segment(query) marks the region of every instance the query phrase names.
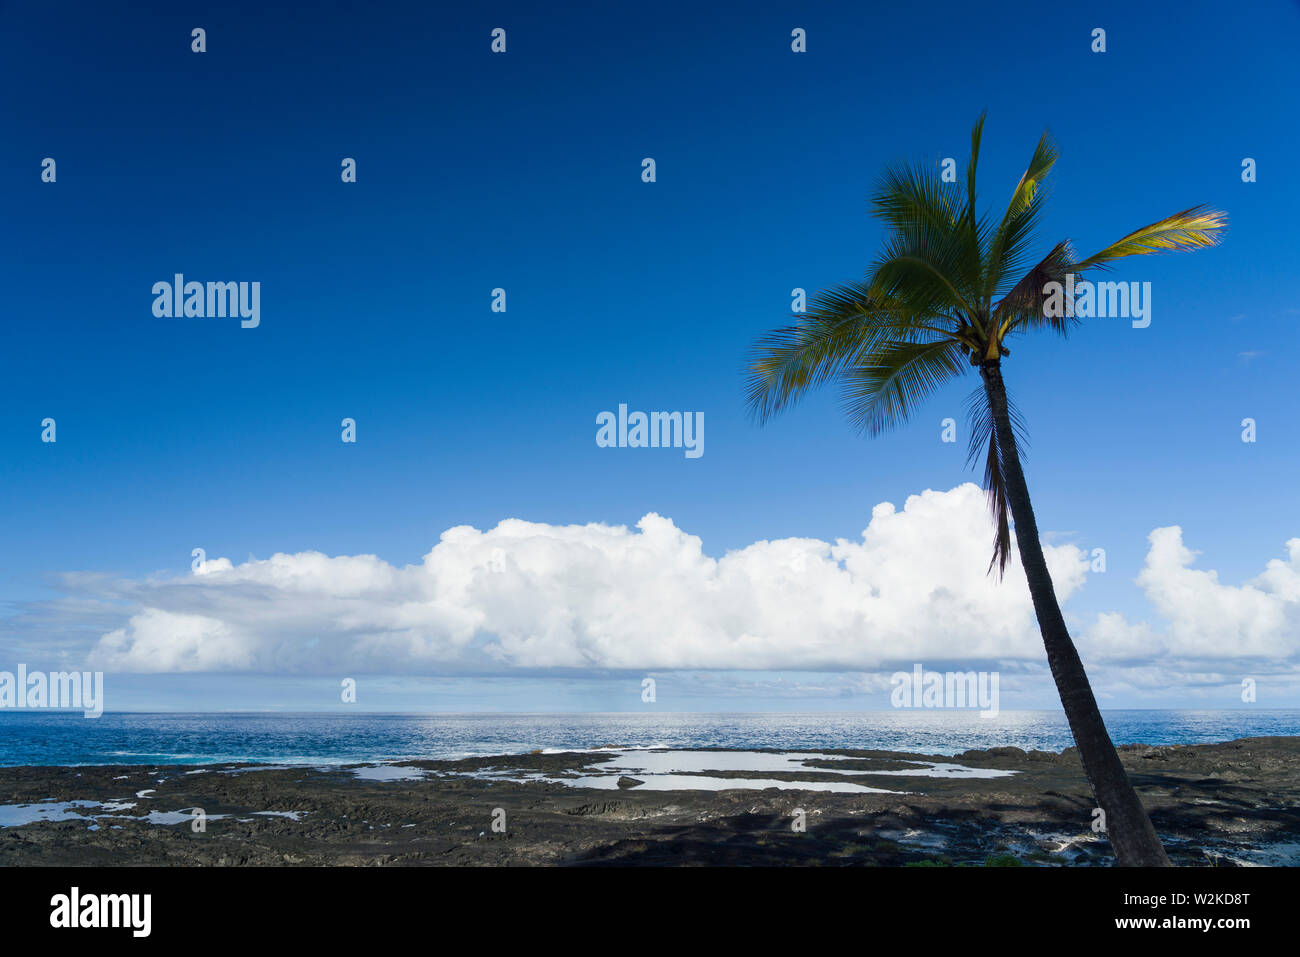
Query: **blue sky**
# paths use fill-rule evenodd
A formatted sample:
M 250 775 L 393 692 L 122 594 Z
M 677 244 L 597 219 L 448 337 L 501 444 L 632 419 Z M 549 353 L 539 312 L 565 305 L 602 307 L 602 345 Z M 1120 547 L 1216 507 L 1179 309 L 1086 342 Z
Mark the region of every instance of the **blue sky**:
M 770 539 L 858 540 L 878 504 L 979 479 L 965 468 L 965 443 L 940 443 L 940 420 L 958 418 L 975 376 L 930 400 L 907 429 L 869 442 L 849 432 L 829 391 L 760 429 L 745 417 L 740 365 L 753 338 L 787 320 L 791 292 L 859 278 L 881 241 L 865 200 L 883 164 L 905 157 L 965 160 L 972 121 L 988 109 L 980 183 L 988 205 L 1003 205 L 1045 126 L 1061 145 L 1043 239 L 1071 238 L 1084 253 L 1195 202 L 1226 210 L 1232 227 L 1220 249 L 1122 263 L 1111 278 L 1153 283 L 1152 326 L 1097 319 L 1068 339 L 1016 342 L 1003 371 L 1029 423 L 1028 476 L 1041 529 L 1108 560 L 1066 603 L 1082 630 L 1102 612 L 1164 632 L 1173 627 L 1138 583 L 1153 529 L 1171 526 L 1230 587 L 1255 579 L 1300 531 L 1295 493 L 1298 306 L 1293 298 L 1298 8 L 1270 2 L 1228 15 L 1216 4 L 1089 4 L 1081 8 L 817 4 L 676 5 L 461 6 L 320 4 L 308 12 L 252 4 L 163 4 L 127 15 L 98 5 L 0 3 L 0 196 L 5 348 L 0 355 L 0 601 L 0 662 L 75 662 L 138 610 L 130 583 L 189 574 L 193 547 L 237 565 L 277 553 L 371 554 L 396 567 L 419 564 L 447 528 L 502 522 L 633 525 L 650 511 L 670 519 L 714 557 Z M 428 666 L 380 679 L 393 706 L 613 709 L 637 672 L 600 667 Z M 1251 658 L 1116 659 L 1110 670 L 1114 706 L 1206 705 L 1245 673 L 1274 674 L 1275 706 L 1300 705 L 1291 631 Z M 121 707 L 314 707 L 334 676 L 300 676 L 296 665 L 115 678 Z M 734 667 L 678 684 L 682 707 L 885 707 L 888 698 L 810 657 L 808 668 L 776 668 L 779 691 Z M 151 286 L 179 271 L 191 279 L 260 281 L 262 322 L 153 318 Z M 706 453 L 596 447 L 595 415 L 622 402 L 634 409 L 703 411 Z M 1174 678 L 1129 686 L 1123 668 L 1169 667 Z M 1040 682 L 1018 703 L 1051 706 L 1051 689 Z M 507 53 L 488 51 L 493 27 L 507 29 Z M 357 159 L 357 183 L 340 182 L 341 158 Z M 339 441 L 343 417 L 357 420 L 357 444 Z M 191 28 L 207 30 L 207 53 L 190 52 Z M 57 444 L 39 441 L 44 417 L 57 420 Z M 792 28 L 807 29 L 807 53 L 790 51 Z M 41 183 L 42 158 L 57 160 L 57 183 Z M 1241 442 L 1242 418 L 1258 421 L 1258 442 Z M 1107 30 L 1107 52 L 1090 52 L 1092 28 Z M 1257 160 L 1258 182 L 1242 183 L 1242 158 Z M 657 160 L 657 182 L 641 182 L 642 158 Z M 494 287 L 507 290 L 507 312 L 489 310 Z

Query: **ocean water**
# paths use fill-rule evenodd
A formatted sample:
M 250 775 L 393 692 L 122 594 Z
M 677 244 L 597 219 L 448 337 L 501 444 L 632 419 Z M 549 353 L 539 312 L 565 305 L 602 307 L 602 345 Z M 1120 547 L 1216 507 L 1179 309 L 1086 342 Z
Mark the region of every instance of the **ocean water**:
M 975 712 L 914 710 L 820 713 L 401 714 L 129 713 L 86 719 L 81 714 L 0 710 L 0 766 L 116 764 L 205 764 L 231 762 L 290 764 L 337 764 L 521 753 L 537 749 L 584 749 L 612 745 L 621 747 L 814 749 L 867 748 L 950 755 L 969 749 L 1003 746 L 1058 751 L 1072 744 L 1063 713 L 1047 711 L 1012 711 L 988 719 Z M 1135 710 L 1105 712 L 1106 723 L 1116 743 L 1182 744 L 1224 741 L 1247 736 L 1300 735 L 1300 710 L 1173 711 Z

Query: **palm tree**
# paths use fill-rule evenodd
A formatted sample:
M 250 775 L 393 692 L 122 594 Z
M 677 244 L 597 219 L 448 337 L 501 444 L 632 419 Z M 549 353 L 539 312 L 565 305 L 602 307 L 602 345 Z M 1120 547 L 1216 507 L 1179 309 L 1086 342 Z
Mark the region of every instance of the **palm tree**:
M 1168 858 L 1114 748 L 1055 596 L 1018 452 L 1024 426 L 1006 390 L 1001 365 L 1011 336 L 1047 328 L 1064 336 L 1077 320 L 1070 302 L 1055 308 L 1047 286 L 1129 256 L 1217 245 L 1227 222 L 1223 213 L 1198 206 L 1143 227 L 1087 258 L 1077 259 L 1068 241 L 1060 241 L 1025 272 L 1046 195 L 1042 185 L 1059 154 L 1048 134 L 1044 133 L 1000 220 L 976 213 L 976 173 L 984 121 L 983 115 L 973 128 L 964 184 L 944 184 L 935 164 L 899 164 L 886 169 L 872 198 L 873 213 L 887 229 L 883 249 L 862 282 L 845 284 L 811 296 L 807 314 L 757 340 L 748 369 L 747 396 L 751 413 L 762 423 L 819 385 L 838 383 L 847 417 L 856 429 L 871 436 L 902 423 L 921 400 L 971 366 L 983 379 L 970 398 L 971 463 L 981 458 L 996 536 L 989 571 L 1003 574 L 1011 547 L 1011 521 L 1050 667 L 1085 771 L 1105 816 L 1108 834 L 1121 866 L 1169 866 Z

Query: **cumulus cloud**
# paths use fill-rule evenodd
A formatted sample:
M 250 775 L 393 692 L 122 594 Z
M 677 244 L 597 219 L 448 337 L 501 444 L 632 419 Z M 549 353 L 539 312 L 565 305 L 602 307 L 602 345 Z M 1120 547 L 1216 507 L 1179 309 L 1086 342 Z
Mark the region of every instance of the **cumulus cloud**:
M 1013 561 L 1002 583 L 986 575 L 992 531 L 982 491 L 968 482 L 949 491 L 928 491 L 909 497 L 901 510 L 888 503 L 877 505 L 859 540 L 787 539 L 757 542 L 714 559 L 705 553 L 702 541 L 656 513 L 644 516 L 633 528 L 598 524 L 559 526 L 509 519 L 486 531 L 464 526 L 448 529 L 420 564 L 395 567 L 371 555 L 332 557 L 311 551 L 236 564 L 224 558 L 206 562 L 190 577 L 129 583 L 123 593 L 139 606 L 125 625 L 101 636 L 90 661 L 105 670 L 136 672 L 241 671 L 323 673 L 452 671 L 503 672 L 610 669 L 871 670 L 892 662 L 963 658 L 1038 658 L 1042 651 L 1021 567 Z M 1089 563 L 1075 545 L 1045 548 L 1060 599 L 1082 587 Z
M 717 557 L 669 518 L 649 513 L 632 527 L 597 524 L 561 526 L 509 519 L 488 530 L 453 527 L 415 565 L 395 566 L 372 555 L 281 554 L 237 564 L 224 557 L 208 561 L 190 576 L 122 580 L 101 573 L 65 575 L 64 597 L 29 603 L 5 621 L 9 642 L 29 661 L 83 663 L 109 672 L 168 673 L 468 675 L 599 674 L 627 671 L 721 673 L 734 672 L 887 673 L 912 663 L 996 661 L 1004 674 L 1043 666 L 1043 651 L 1021 569 L 1014 558 L 1003 583 L 985 574 L 992 534 L 981 490 L 969 484 L 910 496 L 902 506 L 879 504 L 858 539 L 829 542 L 805 537 L 756 542 Z M 1233 685 L 1245 674 L 1295 683 L 1300 652 L 1300 537 L 1246 583 L 1226 584 L 1184 544 L 1181 528 L 1153 530 L 1145 563 L 1136 581 L 1152 610 L 1149 621 L 1106 610 L 1074 632 L 1103 698 L 1106 685 L 1147 698 L 1166 688 Z M 1090 566 L 1082 549 L 1060 543 L 1045 549 L 1061 602 L 1082 589 Z M 877 676 L 832 681 L 845 694 Z M 800 692 L 781 677 L 770 691 Z
M 1158 656 L 1186 659 L 1250 658 L 1283 660 L 1300 652 L 1300 537 L 1286 541 L 1288 559 L 1271 559 L 1260 576 L 1239 586 L 1221 583 L 1216 571 L 1191 568 L 1199 553 L 1185 547 L 1180 526 L 1153 529 L 1148 538 L 1150 549 L 1137 583 L 1166 624 L 1160 633 L 1144 622 L 1130 622 L 1120 614 L 1102 613 L 1085 635 L 1085 653 L 1108 660 L 1149 659 Z

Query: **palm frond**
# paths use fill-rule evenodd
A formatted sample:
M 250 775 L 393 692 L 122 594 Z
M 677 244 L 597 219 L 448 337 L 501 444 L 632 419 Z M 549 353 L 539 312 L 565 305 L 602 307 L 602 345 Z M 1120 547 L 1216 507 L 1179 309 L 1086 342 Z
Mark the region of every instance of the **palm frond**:
M 912 255 L 932 263 L 947 277 L 955 288 L 972 291 L 978 288 L 982 265 L 979 243 L 971 241 L 971 234 L 962 227 L 965 211 L 958 208 L 959 197 L 953 197 L 934 165 L 900 163 L 889 167 L 879 179 L 871 199 L 873 214 L 888 227 L 887 250 L 881 261 L 900 255 Z
M 988 569 L 990 573 L 996 569 L 999 578 L 1003 575 L 1010 555 L 1011 545 L 1009 504 L 1003 466 L 1004 448 L 998 437 L 991 407 L 984 387 L 979 387 L 971 393 L 967 400 L 967 416 L 969 439 L 967 467 L 973 467 L 982 456 L 984 463 L 983 486 L 987 494 L 991 514 L 995 528 L 993 551 Z M 1023 448 L 1027 445 L 1025 423 L 1008 394 L 1008 412 L 1017 449 L 1023 458 Z
M 1046 131 L 1040 138 L 1029 164 L 1017 185 L 1001 222 L 991 238 L 986 271 L 986 296 L 993 297 L 1004 276 L 1017 272 L 1047 198 L 1047 191 L 1043 184 L 1059 156 L 1059 151 Z
M 947 381 L 960 375 L 970 367 L 963 360 L 965 350 L 959 342 L 950 338 L 912 339 L 882 343 L 861 363 L 847 368 L 841 376 L 843 409 L 852 426 L 864 433 L 876 435 L 904 422 L 917 405 Z
M 1111 261 L 1129 256 L 1155 254 L 1184 249 L 1192 249 L 1216 246 L 1221 241 L 1227 224 L 1227 214 L 1203 205 L 1198 205 L 1141 228 L 1075 265 L 1075 273 L 1096 267 L 1105 268 Z
M 976 202 L 977 192 L 976 187 L 978 163 L 982 139 L 982 135 L 987 114 L 985 110 L 979 117 L 971 132 L 971 147 L 968 159 L 966 174 L 966 202 L 963 217 L 969 229 L 974 230 L 977 222 L 976 211 Z
M 944 189 L 941 179 L 932 169 L 917 163 L 903 162 L 888 166 L 878 179 L 871 197 L 872 214 L 893 230 L 906 229 L 921 225 L 948 232 L 955 226 L 958 215 L 950 194 Z
M 826 383 L 869 352 L 879 341 L 909 336 L 915 327 L 897 309 L 875 299 L 864 284 L 848 283 L 818 293 L 809 300 L 809 313 L 796 317 L 796 323 L 772 331 L 759 338 L 751 349 L 747 370 L 746 400 L 751 415 L 762 423 L 814 388 Z
M 1060 242 L 1001 299 L 994 310 L 994 318 L 1002 339 L 1018 327 L 1046 326 L 1064 336 L 1079 319 L 1064 309 L 1059 317 L 1046 315 L 1044 305 L 1048 297 L 1045 290 L 1048 282 L 1064 283 L 1066 275 L 1075 268 L 1073 251 L 1068 240 Z
M 960 268 L 955 260 L 958 254 L 949 246 L 938 244 L 931 246 L 903 237 L 895 236 L 885 241 L 881 257 L 868 272 L 868 285 L 876 298 L 887 298 L 909 314 L 918 316 L 936 313 L 959 313 L 970 315 L 978 311 L 978 300 L 957 273 Z

